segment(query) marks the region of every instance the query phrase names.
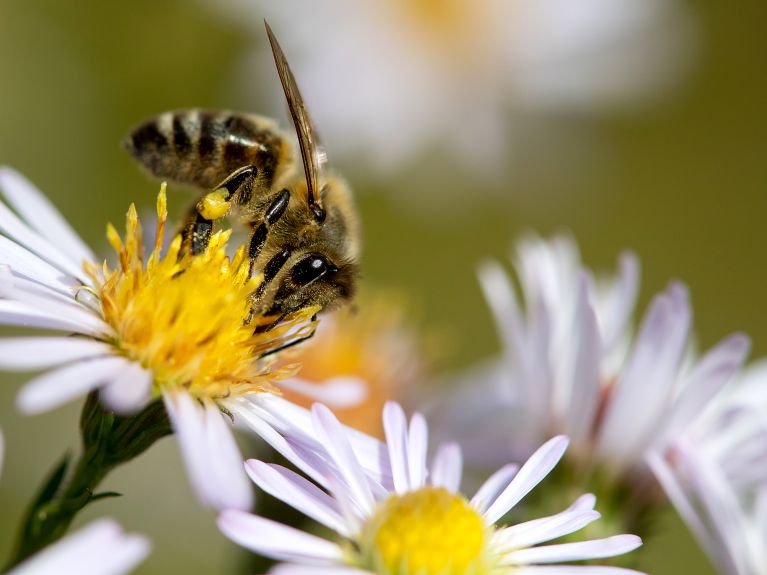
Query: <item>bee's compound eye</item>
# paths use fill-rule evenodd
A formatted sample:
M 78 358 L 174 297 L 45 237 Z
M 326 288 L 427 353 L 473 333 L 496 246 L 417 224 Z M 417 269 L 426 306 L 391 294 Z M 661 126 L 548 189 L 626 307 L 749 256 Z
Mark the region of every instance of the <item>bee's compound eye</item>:
M 293 267 L 292 274 L 292 278 L 294 282 L 302 286 L 307 285 L 321 277 L 327 273 L 337 271 L 337 268 L 324 257 L 318 254 L 311 254 L 300 261 Z

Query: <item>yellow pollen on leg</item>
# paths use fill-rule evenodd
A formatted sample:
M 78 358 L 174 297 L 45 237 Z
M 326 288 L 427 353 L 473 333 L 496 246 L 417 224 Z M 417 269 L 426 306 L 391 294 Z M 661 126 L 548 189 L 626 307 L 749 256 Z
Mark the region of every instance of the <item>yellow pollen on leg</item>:
M 229 193 L 226 189 L 221 188 L 207 194 L 198 202 L 197 207 L 198 212 L 205 218 L 209 220 L 217 220 L 225 216 L 230 208 L 230 202 L 226 200 Z
M 100 301 L 102 317 L 115 331 L 115 347 L 124 355 L 152 371 L 157 388 L 184 387 L 197 397 L 220 398 L 238 394 L 274 390 L 269 382 L 295 374 L 295 364 L 272 370 L 270 364 L 257 358 L 311 328 L 309 319 L 316 309 L 305 310 L 272 329 L 256 334 L 256 326 L 274 320 L 252 314 L 251 295 L 262 280 L 250 277 L 250 265 L 243 245 L 230 259 L 225 252 L 231 231 L 214 233 L 204 253 L 193 255 L 183 254 L 181 236 L 176 236 L 163 256 L 161 249 L 167 214 L 164 186 L 157 200 L 158 230 L 154 247 L 145 262 L 142 245 L 142 233 L 134 205 L 129 208 L 124 239 L 111 224 L 106 234 L 118 257 L 117 267 L 86 265 L 86 271 L 93 280 Z
M 486 529 L 482 519 L 464 498 L 443 488 L 426 487 L 401 495 L 395 495 L 382 503 L 379 510 L 364 528 L 364 562 L 371 568 L 384 575 L 453 575 L 480 574 L 486 572 L 484 556 Z

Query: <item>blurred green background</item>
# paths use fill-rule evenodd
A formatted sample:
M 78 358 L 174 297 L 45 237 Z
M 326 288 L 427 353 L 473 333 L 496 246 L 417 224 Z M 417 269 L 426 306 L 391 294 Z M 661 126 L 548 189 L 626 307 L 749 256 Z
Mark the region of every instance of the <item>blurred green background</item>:
M 457 210 L 410 208 L 408 202 L 433 177 L 415 168 L 388 179 L 356 167 L 353 181 L 365 227 L 364 273 L 366 283 L 406 292 L 424 329 L 444 333 L 448 346 L 442 356 L 442 369 L 459 368 L 498 349 L 495 336 L 473 274 L 478 261 L 488 256 L 505 257 L 514 238 L 531 229 L 543 234 L 569 229 L 579 241 L 585 261 L 596 269 L 612 268 L 618 252 L 629 247 L 640 255 L 643 267 L 641 307 L 672 278 L 682 278 L 691 288 L 698 341 L 705 348 L 732 331 L 744 330 L 754 337 L 754 357 L 767 352 L 767 302 L 763 297 L 767 269 L 765 216 L 767 212 L 767 34 L 767 5 L 761 0 L 743 0 L 735 5 L 709 0 L 693 4 L 702 34 L 696 66 L 680 90 L 660 104 L 583 120 L 564 116 L 546 121 L 576 127 L 585 140 L 575 148 L 598 147 L 599 157 L 582 169 L 560 168 L 558 141 L 530 141 L 526 153 L 537 158 L 491 182 L 446 165 L 438 178 L 452 180 L 451 193 L 463 193 Z M 232 79 L 243 51 L 253 44 L 253 26 L 239 27 L 199 3 L 139 0 L 128 3 L 2 0 L 0 8 L 0 163 L 11 165 L 30 177 L 55 203 L 89 243 L 104 253 L 105 222 L 120 222 L 130 201 L 150 208 L 158 188 L 140 174 L 118 144 L 133 124 L 148 116 L 172 108 L 196 106 L 245 109 L 284 118 L 267 100 L 236 91 Z M 104 486 L 127 496 L 93 505 L 80 521 L 106 514 L 117 518 L 129 529 L 149 534 L 155 550 L 138 573 L 219 573 L 239 562 L 241 553 L 217 532 L 210 514 L 199 509 L 189 489 L 174 441 L 166 439 L 139 460 L 111 476 Z M 0 425 L 6 438 L 7 454 L 0 481 L 0 558 L 5 556 L 22 509 L 43 475 L 66 448 L 76 448 L 77 404 L 37 417 L 20 417 L 14 410 L 14 396 L 23 378 L 4 375 L 0 393 Z M 657 574 L 712 572 L 672 512 L 661 520 L 675 535 L 651 540 L 643 568 Z M 171 208 L 180 213 L 189 199 L 181 194 L 171 196 Z M 278 89 L 272 70 L 264 81 Z M 482 186 L 492 187 L 496 193 L 482 194 Z

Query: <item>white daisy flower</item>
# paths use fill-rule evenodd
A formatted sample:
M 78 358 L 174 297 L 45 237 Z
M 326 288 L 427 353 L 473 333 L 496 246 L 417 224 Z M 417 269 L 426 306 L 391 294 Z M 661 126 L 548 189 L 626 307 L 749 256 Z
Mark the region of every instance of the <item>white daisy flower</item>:
M 145 537 L 133 534 L 126 534 L 116 522 L 110 519 L 101 519 L 92 522 L 64 539 L 50 546 L 8 571 L 6 575 L 42 575 L 74 573 L 81 575 L 119 575 L 129 572 L 148 555 L 151 545 Z M 3 435 L 0 431 L 0 472 L 2 470 L 4 451 Z
M 125 239 L 110 225 L 107 236 L 118 257 L 118 266 L 97 265 L 97 258 L 42 194 L 17 172 L 0 168 L 0 189 L 15 213 L 0 201 L 0 324 L 60 331 L 64 334 L 0 339 L 0 367 L 16 370 L 49 370 L 24 386 L 18 396 L 18 408 L 30 414 L 43 412 L 98 389 L 103 404 L 120 413 L 135 413 L 157 396 L 163 399 L 198 497 L 204 505 L 216 508 L 250 508 L 253 494 L 242 468 L 242 459 L 223 411 L 239 397 L 270 395 L 273 382 L 291 375 L 297 366 L 272 367 L 268 361 L 255 359 L 303 335 L 314 326 L 307 320 L 314 310 L 307 310 L 263 333 L 253 329 L 266 319 L 252 316 L 248 298 L 259 280 L 251 277 L 243 247 L 231 259 L 225 254 L 229 232 L 215 233 L 205 254 L 179 257 L 180 237 L 176 237 L 164 255 L 160 252 L 167 215 L 163 190 L 158 199 L 158 227 L 155 245 L 148 258 L 144 259 L 141 228 L 133 205 L 128 213 Z M 330 385 L 315 390 L 320 397 L 337 395 Z M 279 409 L 284 402 L 274 397 L 269 409 Z
M 254 47 L 263 48 L 260 14 L 272 22 L 288 52 L 291 64 L 329 148 L 339 155 L 354 158 L 363 150 L 385 171 L 403 163 L 422 160 L 424 150 L 440 145 L 473 168 L 507 161 L 505 126 L 516 117 L 523 122 L 546 113 L 581 112 L 640 101 L 673 85 L 690 63 L 695 30 L 687 4 L 682 0 L 519 0 L 450 0 L 438 3 L 432 0 L 335 0 L 330 2 L 230 0 L 207 2 L 218 11 L 231 15 L 238 25 L 253 25 Z M 260 84 L 248 88 L 263 92 L 263 77 L 254 73 L 251 57 L 237 77 Z M 265 68 L 268 57 L 259 50 Z
M 313 482 L 284 467 L 255 460 L 246 461 L 247 472 L 259 487 L 332 530 L 338 537 L 337 543 L 237 509 L 221 512 L 218 522 L 221 530 L 235 542 L 255 552 L 283 562 L 272 573 L 300 574 L 452 575 L 502 573 L 529 574 L 626 574 L 638 572 L 620 568 L 588 565 L 552 565 L 564 562 L 612 557 L 636 549 L 642 541 L 634 535 L 619 535 L 599 540 L 538 545 L 577 531 L 599 518 L 593 495 L 584 495 L 559 514 L 506 527 L 497 525 L 498 521 L 544 479 L 561 458 L 569 441 L 564 437 L 553 438 L 536 451 L 523 466 L 506 465 L 490 477 L 470 500 L 459 492 L 462 473 L 462 453 L 454 443 L 440 446 L 430 468 L 427 468 L 428 431 L 425 419 L 418 413 L 408 422 L 400 405 L 389 402 L 383 412 L 386 444 L 380 444 L 367 456 L 380 460 L 383 473 L 371 473 L 359 456 L 362 450 L 355 446 L 356 436 L 343 427 L 327 407 L 316 403 L 311 412 L 312 433 L 297 428 L 286 438 L 283 453 L 310 476 Z
M 685 286 L 676 282 L 654 298 L 636 334 L 632 333 L 631 323 L 639 284 L 639 265 L 632 253 L 621 256 L 617 277 L 595 282 L 592 273 L 581 265 L 576 244 L 570 238 L 560 237 L 549 242 L 533 238 L 518 244 L 516 266 L 524 303 L 521 307 L 516 291 L 503 269 L 497 263 L 487 263 L 480 269 L 480 280 L 503 342 L 503 357 L 470 376 L 454 397 L 445 400 L 453 409 L 438 409 L 445 434 L 465 440 L 464 449 L 479 461 L 492 464 L 510 457 L 527 457 L 541 441 L 558 434 L 567 434 L 574 444 L 570 455 L 590 467 L 603 469 L 616 476 L 643 468 L 643 458 L 650 448 L 663 445 L 691 423 L 709 401 L 728 384 L 741 365 L 749 349 L 749 338 L 740 334 L 731 335 L 697 360 L 689 361 L 691 311 Z
M 762 362 L 748 369 L 738 383 L 711 403 L 695 423 L 661 449 L 650 453 L 648 461 L 680 514 L 721 573 L 729 575 L 767 575 L 767 446 L 767 362 Z

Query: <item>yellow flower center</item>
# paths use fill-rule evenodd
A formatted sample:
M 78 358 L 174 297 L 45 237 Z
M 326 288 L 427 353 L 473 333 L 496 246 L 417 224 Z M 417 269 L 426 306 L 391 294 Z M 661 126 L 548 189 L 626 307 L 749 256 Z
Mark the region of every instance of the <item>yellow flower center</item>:
M 486 529 L 482 519 L 463 497 L 443 488 L 425 487 L 418 490 L 389 498 L 364 528 L 364 561 L 373 569 L 383 575 L 473 575 L 487 572 L 485 553 Z
M 229 230 L 213 234 L 204 253 L 193 255 L 183 253 L 181 236 L 176 236 L 163 257 L 161 250 L 167 215 L 165 189 L 164 185 L 157 200 L 158 224 L 155 245 L 145 263 L 142 242 L 142 230 L 133 204 L 128 211 L 124 241 L 112 225 L 108 227 L 107 236 L 119 259 L 118 267 L 86 265 L 86 272 L 95 282 L 103 318 L 115 331 L 114 344 L 120 352 L 152 371 L 157 389 L 181 386 L 197 397 L 220 398 L 235 394 L 274 390 L 269 382 L 295 374 L 296 366 L 284 366 L 275 371 L 270 370 L 270 361 L 258 359 L 313 327 L 309 319 L 316 309 L 308 309 L 264 332 L 255 332 L 258 326 L 275 320 L 253 314 L 251 296 L 261 281 L 261 277 L 251 277 L 250 266 L 243 246 L 230 259 L 225 252 L 231 234 Z

